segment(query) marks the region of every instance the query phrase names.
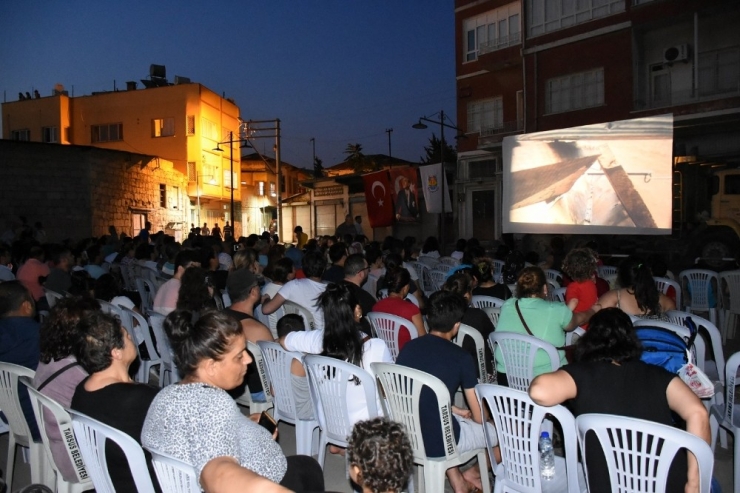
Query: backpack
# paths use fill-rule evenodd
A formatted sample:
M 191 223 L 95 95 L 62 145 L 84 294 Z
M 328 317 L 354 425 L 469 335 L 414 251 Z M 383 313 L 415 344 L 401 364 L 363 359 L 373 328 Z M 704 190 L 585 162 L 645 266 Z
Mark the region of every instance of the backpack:
M 635 328 L 636 335 L 641 340 L 643 347 L 641 361 L 662 367 L 671 373 L 677 374 L 681 367 L 689 362 L 688 358 L 698 332 L 697 327 L 689 316 L 684 320 L 684 324 L 690 331 L 691 335 L 688 342 L 673 331 L 660 327 L 641 326 Z

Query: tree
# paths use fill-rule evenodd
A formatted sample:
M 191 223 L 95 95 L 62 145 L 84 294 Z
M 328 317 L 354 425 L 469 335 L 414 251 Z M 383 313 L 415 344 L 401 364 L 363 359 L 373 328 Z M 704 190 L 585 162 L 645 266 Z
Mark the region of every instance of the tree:
M 322 178 L 324 175 L 323 162 L 317 155 L 314 159 L 313 167 L 314 166 L 313 172 L 314 178 Z
M 355 173 L 363 173 L 368 171 L 374 167 L 374 163 L 369 161 L 362 152 L 362 145 L 358 143 L 353 144 L 348 144 L 344 152 L 348 156 L 346 162 L 352 166 Z
M 433 134 L 429 141 L 430 145 L 425 147 L 426 156 L 419 157 L 421 164 L 431 164 L 440 163 L 442 160 L 441 150 L 442 148 L 440 139 Z M 457 153 L 455 147 L 449 145 L 449 141 L 445 138 L 444 157 L 444 161 L 447 163 L 457 163 Z

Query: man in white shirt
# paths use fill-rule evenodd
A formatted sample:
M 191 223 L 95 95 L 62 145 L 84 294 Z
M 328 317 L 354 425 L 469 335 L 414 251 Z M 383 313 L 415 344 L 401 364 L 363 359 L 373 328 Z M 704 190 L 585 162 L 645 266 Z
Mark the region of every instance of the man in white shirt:
M 321 252 L 309 252 L 302 258 L 302 266 L 306 279 L 295 279 L 284 284 L 273 299 L 265 293 L 262 300 L 262 313 L 268 315 L 279 309 L 286 300 L 294 302 L 309 310 L 313 316 L 315 329 L 324 329 L 324 319 L 323 312 L 317 305 L 316 299 L 326 289 L 326 285 L 320 281 L 326 266 L 326 260 Z
M 199 252 L 192 250 L 181 250 L 175 258 L 175 272 L 172 278 L 167 281 L 158 289 L 153 302 L 153 311 L 161 314 L 165 316 L 175 310 L 177 304 L 180 286 L 181 284 L 180 280 L 186 269 L 192 266 L 200 266 L 199 258 Z

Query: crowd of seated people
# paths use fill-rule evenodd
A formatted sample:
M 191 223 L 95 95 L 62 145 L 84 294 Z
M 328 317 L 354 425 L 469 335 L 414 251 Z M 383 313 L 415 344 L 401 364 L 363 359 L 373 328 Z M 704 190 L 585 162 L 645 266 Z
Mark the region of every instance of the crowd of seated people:
M 417 340 L 404 335 L 396 364 L 417 368 L 438 377 L 449 387 L 451 403 L 461 387 L 468 408 L 455 408 L 454 433 L 461 451 L 484 446 L 482 427 L 490 425 L 472 393 L 474 385 L 498 373 L 498 384 L 508 385 L 502 355 L 492 355 L 486 343 L 487 376 L 478 375 L 473 342 L 452 343 L 462 322 L 480 332 L 485 341 L 493 330 L 533 335 L 560 348 L 562 370 L 550 374 L 549 363 L 538 358 L 531 393 L 535 400 L 548 406 L 565 401 L 575 412 L 590 412 L 575 389 L 591 387 L 590 368 L 605 361 L 646 372 L 636 361 L 639 343 L 624 353 L 593 356 L 600 337 L 621 337 L 634 346 L 633 332 L 620 313 L 650 319 L 662 319 L 676 304 L 656 289 L 648 264 L 630 256 L 619 268 L 618 287 L 607 291 L 596 273 L 598 254 L 586 247 L 569 251 L 557 240 L 543 256 L 504 248 L 487 252 L 475 238 L 459 240 L 449 258 L 457 260 L 440 292 L 425 296 L 413 263 L 421 256 L 427 266 L 444 259 L 445 248 L 432 236 L 419 248 L 412 237 L 369 242 L 364 235 L 310 238 L 301 230 L 296 232 L 297 244 L 282 244 L 270 233 L 239 238 L 201 235 L 196 227 L 181 244 L 162 232 L 125 236 L 111 227 L 107 235 L 78 242 L 39 243 L 46 235 L 25 235 L 0 246 L 0 359 L 36 369 L 34 384 L 59 402 L 125 431 L 143 444 L 179 457 L 196 466 L 201 484 L 208 492 L 228 491 L 231 484 L 282 491 L 279 485 L 298 491 L 323 490 L 323 475 L 315 462 L 285 456 L 270 435 L 242 414 L 232 397 L 249 390 L 253 401 L 264 401 L 266 395 L 245 343 L 277 340 L 284 348 L 341 359 L 371 371 L 371 362 L 393 362 L 385 342 L 375 335 L 365 316 L 372 311 L 398 315 L 417 328 Z M 137 346 L 115 317 L 101 313 L 97 298 L 144 314 L 134 280 L 144 274 L 157 281 L 152 310 L 166 316 L 165 328 L 182 381 L 161 390 L 131 381 L 132 367 L 137 365 Z M 681 381 L 651 368 L 650 385 L 668 394 L 666 407 L 686 419 L 689 431 L 706 439 L 703 415 Z M 382 468 L 355 438 L 348 451 L 351 475 L 362 489 L 372 488 L 370 467 Z M 294 360 L 290 370 L 301 417 L 314 415 L 303 365 Z M 463 471 L 452 468 L 447 475 L 456 493 L 480 487 L 485 465 Z M 496 327 L 482 310 L 470 306 L 473 295 L 493 296 L 505 300 Z M 422 403 L 421 419 L 428 451 L 433 455 L 440 444 L 431 407 Z M 552 301 L 545 268 L 561 269 L 567 304 Z M 563 349 L 566 332 L 581 326 L 588 329 L 570 364 Z M 350 392 L 347 403 L 353 423 L 369 419 L 363 394 Z M 295 302 L 312 314 L 315 330 L 310 330 L 299 315 L 282 315 L 285 301 Z M 132 487 L 127 467 L 112 463 L 113 481 L 123 489 Z M 73 475 L 59 436 L 54 459 L 65 477 Z M 606 402 L 597 412 L 644 416 Z M 51 310 L 44 295 L 47 289 L 67 296 Z M 36 437 L 38 431 L 26 396 L 24 411 Z M 398 451 L 399 470 L 407 471 L 407 451 Z M 690 460 L 686 468 L 690 484 L 694 481 L 695 467 Z M 357 432 L 360 440 L 370 432 L 380 432 L 377 425 Z M 496 271 L 493 260 L 504 260 L 504 271 Z M 195 418 L 216 415 L 225 419 L 205 421 Z M 397 430 L 391 437 L 404 448 Z M 40 326 L 37 312 L 48 312 Z M 379 301 L 383 288 L 388 296 Z

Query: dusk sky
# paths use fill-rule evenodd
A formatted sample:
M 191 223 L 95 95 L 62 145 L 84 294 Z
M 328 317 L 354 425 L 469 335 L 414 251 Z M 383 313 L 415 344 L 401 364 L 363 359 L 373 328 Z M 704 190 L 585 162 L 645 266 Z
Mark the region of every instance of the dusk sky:
M 433 132 L 439 135 L 437 124 L 421 131 L 410 128 L 420 116 L 430 116 L 442 109 L 455 121 L 454 4 L 451 0 L 343 0 L 159 1 L 99 2 L 30 0 L 4 3 L 0 17 L 0 86 L 4 101 L 17 101 L 19 90 L 49 96 L 55 84 L 60 82 L 74 97 L 114 88 L 125 89 L 126 81 L 147 78 L 150 64 L 165 64 L 169 81 L 179 74 L 236 100 L 244 120 L 282 119 L 282 159 L 297 166 L 310 167 L 312 158 L 311 137 L 316 139 L 316 153 L 327 167 L 345 160 L 344 151 L 348 143 L 361 143 L 364 154 L 388 153 L 388 128 L 392 128 L 392 155 L 417 163 Z M 272 141 L 261 139 L 257 147 L 272 156 Z

